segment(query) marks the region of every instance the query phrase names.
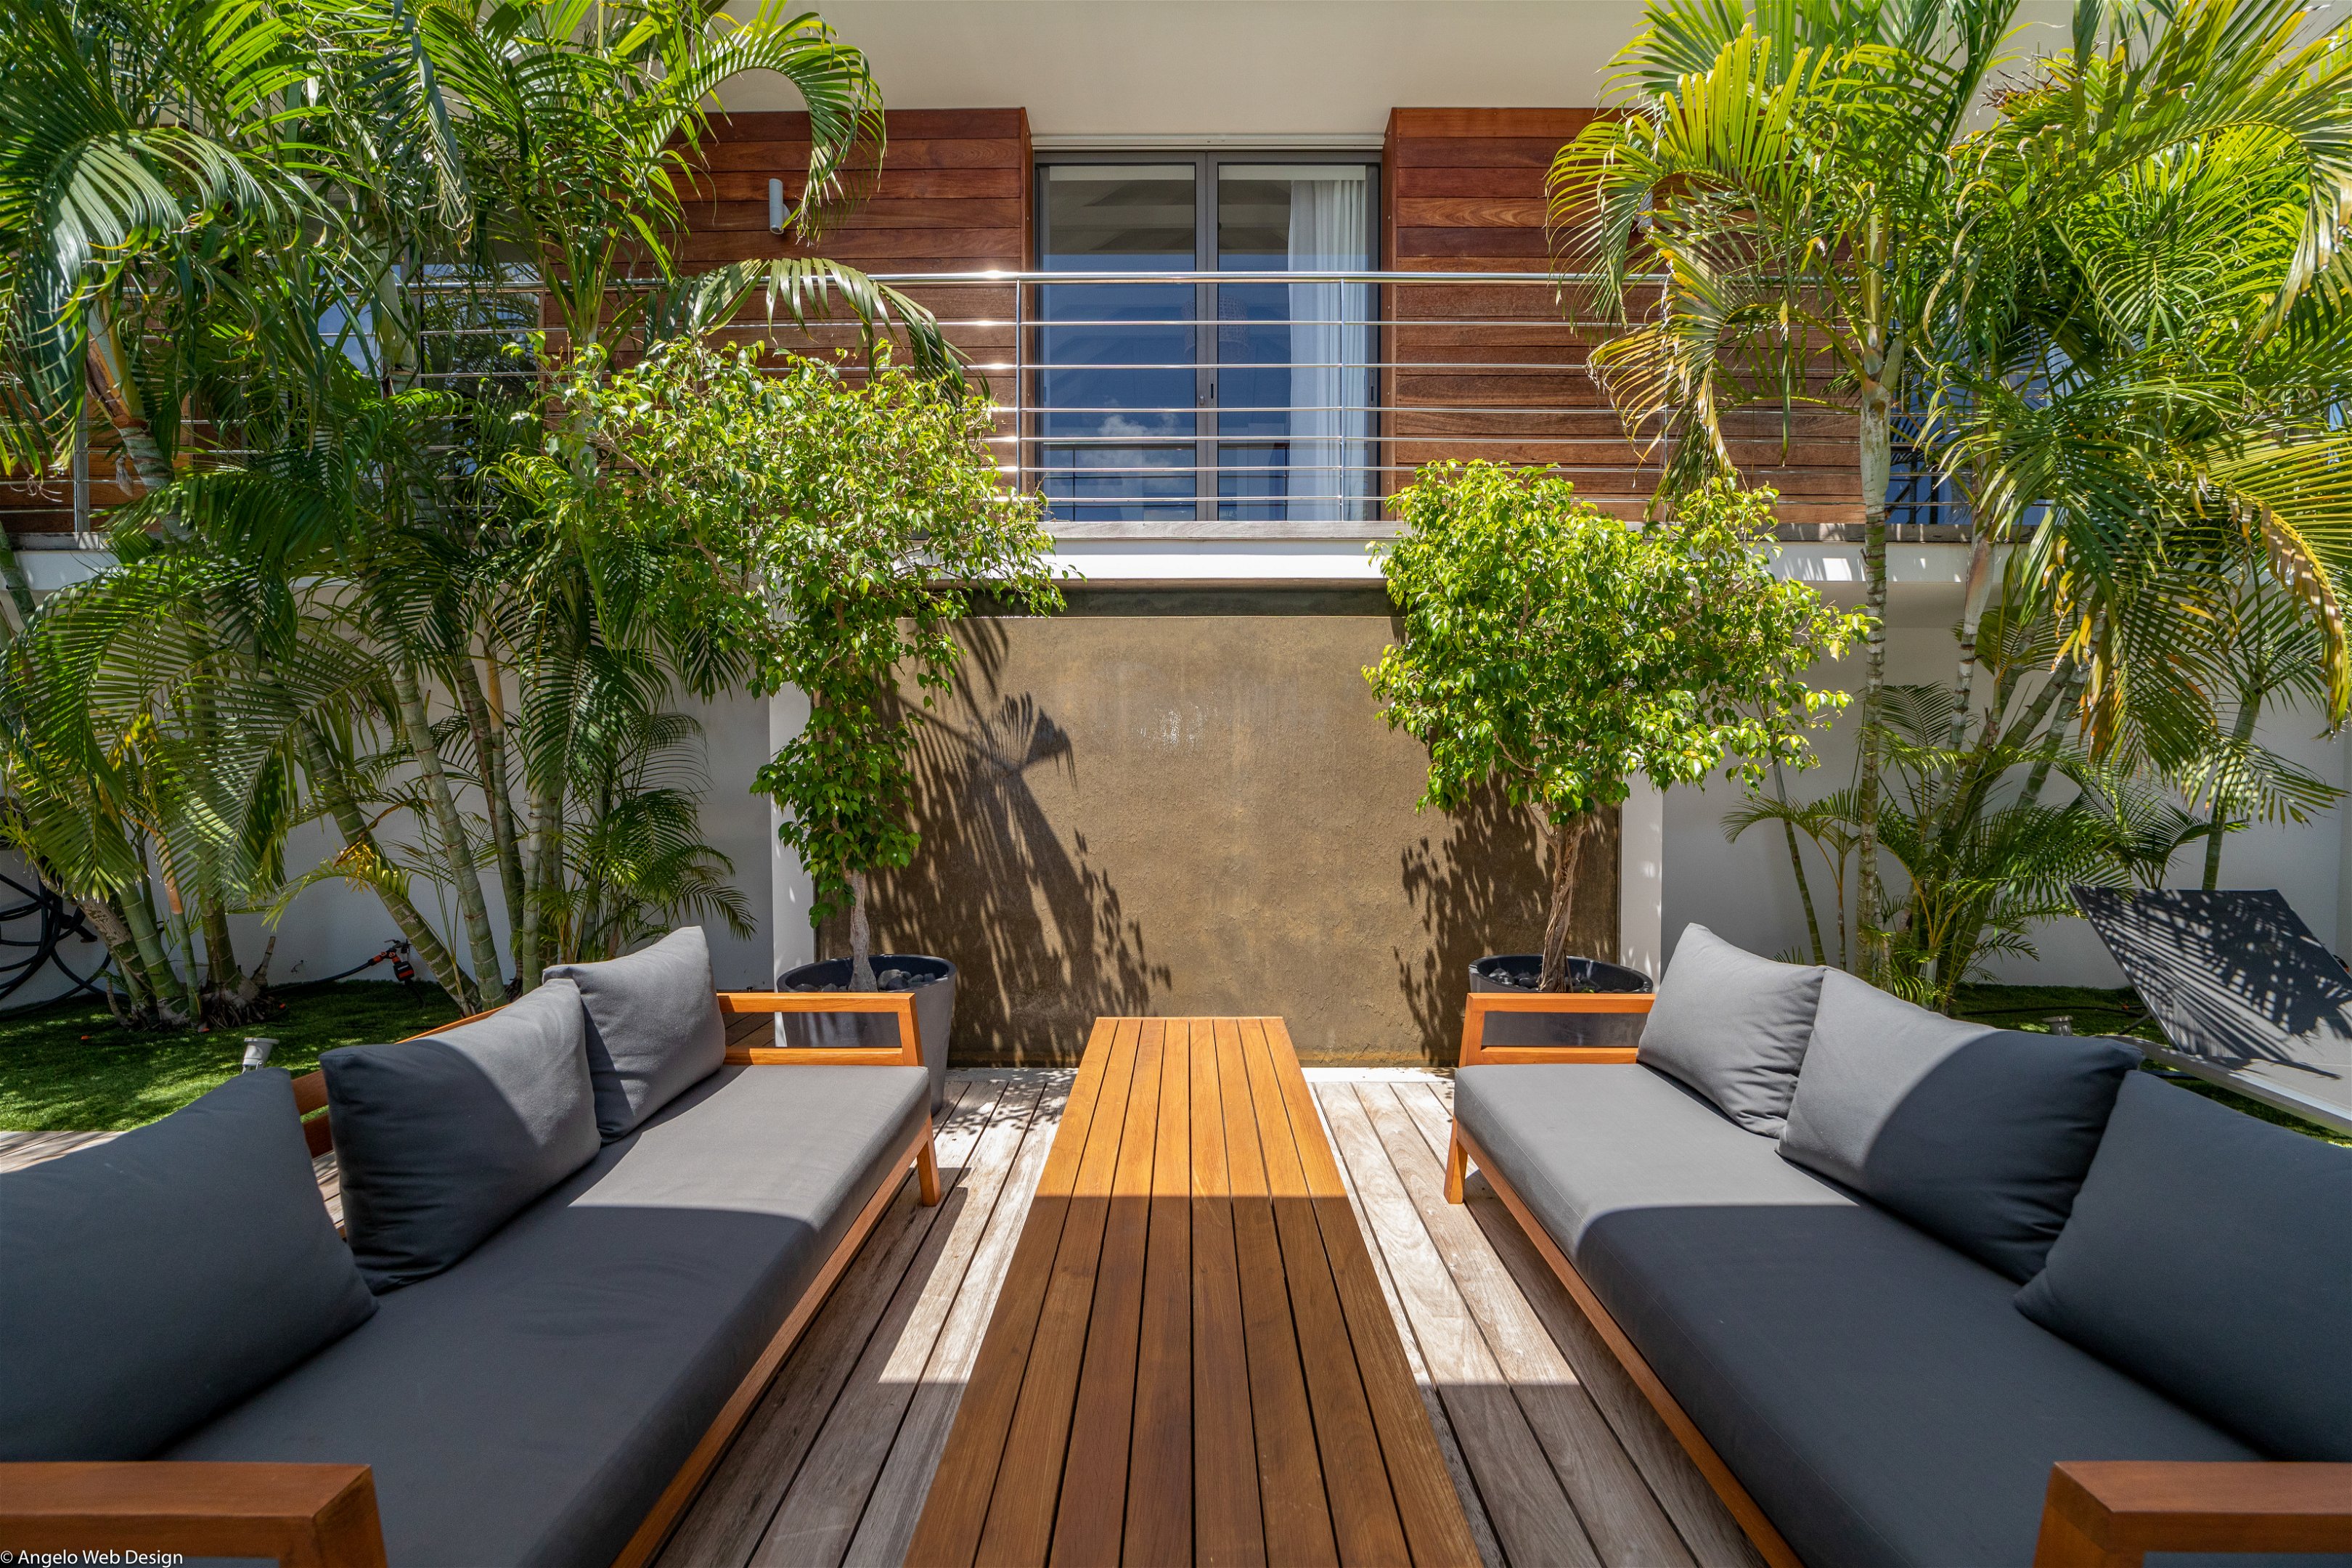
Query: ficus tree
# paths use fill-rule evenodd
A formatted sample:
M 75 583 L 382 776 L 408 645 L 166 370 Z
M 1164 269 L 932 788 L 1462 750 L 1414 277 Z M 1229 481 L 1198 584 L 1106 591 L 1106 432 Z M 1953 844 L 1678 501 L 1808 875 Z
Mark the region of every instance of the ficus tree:
M 1692 492 L 1670 520 L 1645 525 L 1612 517 L 1577 498 L 1570 483 L 1543 471 L 1475 463 L 1432 466 L 1393 500 L 1404 528 L 1395 542 L 1375 547 L 1404 636 L 1365 672 L 1388 721 L 1425 744 L 1431 760 L 1422 805 L 1454 811 L 1491 787 L 1538 816 L 1551 858 L 1551 893 L 1543 946 L 1542 988 L 1565 989 L 1578 850 L 1600 810 L 1623 802 L 1636 778 L 1661 787 L 1700 781 L 1716 771 L 1753 783 L 1769 768 L 1812 765 L 1809 735 L 1848 700 L 1803 679 L 1817 660 L 1840 656 L 1865 632 L 1867 617 L 1832 609 L 1804 585 L 1775 576 L 1768 554 L 1775 495 L 1712 480 Z
M 570 395 L 593 401 L 594 478 L 549 454 L 516 462 L 516 477 L 580 535 L 591 563 L 606 544 L 650 552 L 672 564 L 655 588 L 664 616 L 690 616 L 710 637 L 715 668 L 742 659 L 759 695 L 795 689 L 809 701 L 807 724 L 761 769 L 753 785 L 782 808 L 781 837 L 813 879 L 812 921 L 848 914 L 855 988 L 874 988 L 866 880 L 873 871 L 908 866 L 919 842 L 911 820 L 913 735 L 934 695 L 950 688 L 961 651 L 953 628 L 980 594 L 1034 615 L 1060 608 L 1039 501 L 1006 489 L 988 444 L 995 419 L 986 395 L 954 380 L 919 374 L 883 357 L 870 373 L 792 355 L 766 362 L 757 343 L 730 349 L 680 337 L 607 378 L 581 375 Z M 923 695 L 917 705 L 901 700 L 902 679 Z

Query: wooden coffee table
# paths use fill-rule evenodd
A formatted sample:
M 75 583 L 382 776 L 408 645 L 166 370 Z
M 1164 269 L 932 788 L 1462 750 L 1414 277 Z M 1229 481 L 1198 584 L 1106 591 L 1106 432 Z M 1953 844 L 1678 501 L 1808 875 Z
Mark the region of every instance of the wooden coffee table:
M 920 1568 L 978 1563 L 1154 1564 L 1475 1564 L 1477 1554 L 1282 1019 L 1275 1018 L 1097 1019 L 907 1560 Z

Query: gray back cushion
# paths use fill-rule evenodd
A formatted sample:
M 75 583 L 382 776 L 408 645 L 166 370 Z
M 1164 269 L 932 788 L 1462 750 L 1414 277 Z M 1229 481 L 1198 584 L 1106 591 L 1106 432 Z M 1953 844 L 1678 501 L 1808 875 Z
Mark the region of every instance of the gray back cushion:
M 2097 1154 L 2046 1267 L 2016 1298 L 2024 1315 L 2281 1460 L 2352 1462 L 2352 1152 L 2255 1119 L 2142 1072 L 2126 1079 Z
M 1906 1002 L 1841 971 L 1824 981 L 1811 1044 L 1801 1072 L 1780 1149 L 1783 1157 L 1834 1179 L 2015 1280 L 2032 1277 L 2061 1231 L 2100 1141 L 2120 1084 L 2140 1058 L 2136 1051 L 2109 1039 L 2008 1031 L 1957 1021 Z
M 512 1215 L 591 1159 L 600 1146 L 584 1047 L 584 1025 L 579 994 L 569 981 L 555 980 L 485 1018 L 422 1039 L 334 1049 L 321 1056 L 337 1149 L 346 1226 L 353 1253 L 371 1287 L 381 1292 L 431 1276 L 455 1264 Z
M 588 1016 L 587 1047 L 600 1132 L 608 1141 L 624 1136 L 686 1089 L 718 1069 L 725 1060 L 725 1027 L 718 1007 L 708 944 L 701 927 L 682 927 L 643 951 L 606 962 L 551 966 L 549 976 L 569 978 L 579 988 Z
M 1745 952 L 1695 923 L 1685 926 L 1639 1040 L 1639 1061 L 1695 1089 L 1747 1131 L 1770 1137 L 1780 1134 L 1811 1031 L 1824 970 L 1780 963 Z
M 377 1308 L 321 1202 L 287 1074 L 271 1068 L 236 1077 L 161 1121 L 0 1179 L 0 1461 L 139 1460 L 266 1384 L 371 1317 Z

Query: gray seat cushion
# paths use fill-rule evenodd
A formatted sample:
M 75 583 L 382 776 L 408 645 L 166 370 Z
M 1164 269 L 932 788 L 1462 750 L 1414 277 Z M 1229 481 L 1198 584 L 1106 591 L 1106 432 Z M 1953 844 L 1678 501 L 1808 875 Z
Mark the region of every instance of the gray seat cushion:
M 611 1563 L 781 1324 L 927 1116 L 929 1080 L 920 1068 L 727 1068 L 680 1098 L 636 1133 L 604 1147 L 592 1163 L 446 1273 L 384 1298 L 374 1321 L 172 1449 L 167 1458 L 372 1464 L 393 1568 L 436 1564 L 593 1564 Z
M 1811 1031 L 1824 970 L 1780 963 L 1745 952 L 1694 922 L 1683 931 L 1639 1040 L 1640 1061 L 1690 1086 L 1748 1131 L 1772 1137 L 1781 1132 Z
M 422 1039 L 328 1050 L 321 1058 L 338 1156 L 346 1228 L 355 1258 L 374 1290 L 394 1289 L 449 1268 L 509 1218 L 593 1157 L 600 1143 L 584 1048 L 584 1024 L 578 994 L 569 981 L 556 980 L 484 1018 Z
M 2253 1450 L 2017 1314 L 2011 1281 L 1777 1156 L 1772 1141 L 1745 1132 L 1679 1087 L 1640 1067 L 1509 1066 L 1464 1068 L 1455 1087 L 1457 1113 L 1799 1556 L 1812 1568 L 1897 1564 L 1931 1568 L 2031 1562 L 2051 1464 L 2067 1458 L 2250 1459 Z M 2254 1559 L 2213 1557 L 2210 1568 L 2248 1568 Z
M 2094 1156 L 2121 1081 L 2140 1059 L 2137 1052 L 2109 1039 L 2000 1030 L 1941 1016 L 1840 971 L 1824 978 L 1811 1043 L 1801 1071 L 1780 1151 L 1784 1157 L 1828 1176 L 2017 1281 L 2032 1277 L 2056 1238 Z
M 719 1010 L 707 939 L 700 926 L 681 927 L 647 949 L 607 962 L 551 965 L 546 974 L 569 979 L 578 986 L 588 1017 L 587 1058 L 594 1085 L 597 1123 L 604 1140 L 618 1138 L 723 1064 L 726 1027 Z
M 2278 1459 L 2352 1462 L 2352 1152 L 2243 1114 L 2143 1072 L 2126 1081 L 2089 1175 L 2045 1268 L 2016 1298 L 2027 1317 L 2156 1387 Z
M 320 1200 L 288 1076 L 272 1068 L 236 1077 L 160 1121 L 0 1179 L 0 1461 L 141 1459 L 369 1319 L 377 1308 Z

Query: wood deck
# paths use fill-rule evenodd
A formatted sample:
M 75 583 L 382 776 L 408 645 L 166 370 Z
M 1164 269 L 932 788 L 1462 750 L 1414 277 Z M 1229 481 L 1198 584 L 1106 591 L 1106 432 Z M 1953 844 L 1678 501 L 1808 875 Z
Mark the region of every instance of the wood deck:
M 1473 1173 L 1465 1206 L 1445 1205 L 1441 1191 L 1451 1083 L 1422 1073 L 1308 1069 L 1307 1075 L 1363 1229 L 1376 1273 L 1483 1559 L 1492 1568 L 1598 1563 L 1615 1568 L 1687 1563 L 1755 1568 L 1759 1559 L 1480 1178 Z M 658 1559 L 663 1568 L 894 1567 L 903 1562 L 1075 1077 L 1064 1069 L 951 1072 L 937 1143 L 948 1195 L 937 1209 L 921 1208 L 906 1184 Z M 0 1167 L 66 1151 L 87 1134 L 7 1137 Z
M 908 1556 L 929 1565 L 1149 1563 L 1471 1566 L 1477 1554 L 1311 1098 L 1279 1017 L 1097 1019 Z
M 1489 1567 L 1758 1565 L 1746 1540 L 1482 1181 L 1474 1175 L 1466 1205 L 1446 1205 L 1441 1191 L 1451 1083 L 1419 1074 L 1308 1071 L 1307 1078 L 1413 1377 L 1483 1560 Z M 1070 1071 L 1009 1069 L 952 1072 L 938 1141 L 947 1200 L 927 1211 L 902 1192 L 664 1552 L 662 1567 L 896 1568 L 906 1553 L 1070 1094 Z

